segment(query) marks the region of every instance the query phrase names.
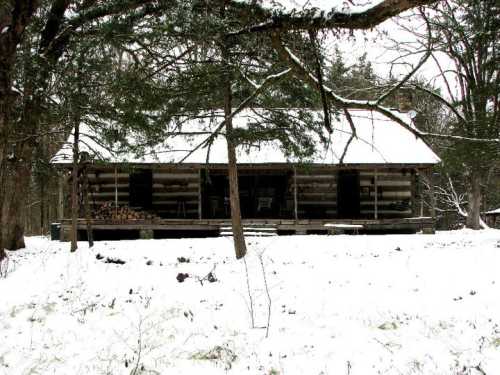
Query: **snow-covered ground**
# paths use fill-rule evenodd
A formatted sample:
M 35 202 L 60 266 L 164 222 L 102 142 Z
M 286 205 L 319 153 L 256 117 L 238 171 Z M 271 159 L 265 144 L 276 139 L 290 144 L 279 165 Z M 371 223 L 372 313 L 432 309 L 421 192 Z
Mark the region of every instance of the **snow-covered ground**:
M 75 254 L 69 253 L 69 245 L 40 238 L 28 238 L 28 249 L 10 254 L 8 276 L 0 281 L 0 374 L 349 374 L 500 374 L 500 230 L 443 232 L 433 235 L 350 236 L 298 236 L 251 239 L 247 263 L 256 327 L 252 329 L 245 264 L 234 259 L 231 241 L 227 238 L 98 242 L 91 251 L 84 242 Z M 266 333 L 268 302 L 258 254 L 262 255 L 272 305 L 268 339 Z M 177 280 L 179 273 L 190 274 L 182 283 Z M 215 280 L 201 280 L 211 271 Z M 110 260 L 123 260 L 125 264 L 105 263 Z

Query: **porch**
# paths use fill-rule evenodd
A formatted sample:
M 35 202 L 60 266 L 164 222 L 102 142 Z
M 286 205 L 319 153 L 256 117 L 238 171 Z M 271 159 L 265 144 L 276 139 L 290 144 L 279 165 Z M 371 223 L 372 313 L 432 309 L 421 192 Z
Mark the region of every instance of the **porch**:
M 412 217 L 410 218 L 375 219 L 361 219 L 357 220 L 341 219 L 309 219 L 299 220 L 277 219 L 243 219 L 243 228 L 265 228 L 279 235 L 304 234 L 321 234 L 354 233 L 348 226 L 363 226 L 355 231 L 360 234 L 367 233 L 414 233 L 420 231 L 427 233 L 434 233 L 434 219 L 429 217 Z M 145 220 L 126 220 L 114 221 L 93 219 L 91 223 L 93 229 L 96 233 L 96 239 L 107 239 L 106 234 L 113 234 L 120 238 L 173 238 L 205 236 L 218 237 L 231 225 L 230 220 L 222 219 L 167 219 Z M 59 239 L 67 242 L 70 238 L 71 220 L 62 220 L 60 226 Z M 79 219 L 77 228 L 81 239 L 85 239 L 86 229 L 86 223 L 85 219 Z M 338 230 L 344 225 L 345 230 Z M 332 224 L 340 224 L 333 227 Z

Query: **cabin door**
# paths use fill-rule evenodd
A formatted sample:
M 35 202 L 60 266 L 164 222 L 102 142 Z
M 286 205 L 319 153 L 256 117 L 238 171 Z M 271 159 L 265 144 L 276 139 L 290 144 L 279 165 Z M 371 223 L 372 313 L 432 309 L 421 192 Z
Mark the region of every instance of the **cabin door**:
M 337 204 L 338 218 L 343 219 L 351 219 L 358 218 L 360 214 L 360 186 L 359 171 L 355 170 L 342 170 L 338 172 L 337 191 Z
M 152 205 L 152 169 L 144 169 L 142 170 L 136 170 L 130 174 L 129 183 L 129 203 L 130 207 L 134 207 L 144 209 L 151 209 Z

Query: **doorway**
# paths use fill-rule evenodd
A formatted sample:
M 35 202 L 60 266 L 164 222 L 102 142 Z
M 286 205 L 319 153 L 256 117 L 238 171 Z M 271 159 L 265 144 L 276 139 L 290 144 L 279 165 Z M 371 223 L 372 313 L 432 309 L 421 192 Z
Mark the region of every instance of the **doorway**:
M 359 218 L 360 214 L 360 184 L 359 171 L 355 170 L 342 170 L 338 172 L 337 191 L 337 210 L 338 218 L 343 219 L 352 219 Z
M 131 207 L 143 209 L 151 209 L 152 205 L 152 169 L 142 169 L 140 170 L 136 170 L 131 173 L 129 179 L 129 206 Z
M 283 206 L 285 192 L 288 180 L 286 174 L 278 174 L 264 173 L 260 175 L 253 171 L 250 173 L 244 171 L 239 171 L 238 183 L 239 187 L 240 205 L 242 218 L 248 219 L 261 218 L 271 219 L 280 217 Z M 227 174 L 220 173 L 215 172 L 210 174 L 205 180 L 202 196 L 203 202 L 203 218 L 230 218 L 229 185 Z

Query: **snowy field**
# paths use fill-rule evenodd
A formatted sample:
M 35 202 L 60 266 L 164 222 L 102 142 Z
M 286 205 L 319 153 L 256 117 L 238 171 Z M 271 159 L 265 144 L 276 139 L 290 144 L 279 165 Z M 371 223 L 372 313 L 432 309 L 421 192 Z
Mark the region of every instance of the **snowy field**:
M 247 261 L 250 289 L 245 276 L 245 263 L 234 260 L 231 240 L 227 238 L 98 242 L 92 251 L 82 242 L 77 253 L 69 254 L 69 245 L 40 238 L 28 238 L 28 249 L 10 254 L 7 277 L 0 280 L 0 374 L 267 374 L 360 374 L 476 374 L 499 375 L 500 370 L 500 230 L 442 232 L 435 235 L 349 236 L 299 236 L 250 239 L 250 251 Z M 271 303 L 270 325 L 267 339 L 268 300 L 258 253 L 264 266 Z M 255 328 L 252 328 L 249 294 L 252 298 Z M 179 274 L 190 275 L 182 283 Z

